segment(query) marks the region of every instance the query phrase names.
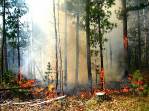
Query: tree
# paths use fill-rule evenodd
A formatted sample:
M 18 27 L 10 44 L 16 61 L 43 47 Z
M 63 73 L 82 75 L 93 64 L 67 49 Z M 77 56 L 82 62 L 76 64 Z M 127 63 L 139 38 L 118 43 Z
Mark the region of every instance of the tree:
M 91 66 L 91 62 L 90 47 L 90 18 L 89 20 L 90 14 L 90 0 L 86 0 L 86 43 L 87 47 L 86 45 L 87 53 L 87 64 L 88 78 L 89 85 L 92 91 L 92 79 Z
M 77 90 L 78 81 L 79 77 L 78 79 L 79 75 L 79 52 L 80 54 L 79 47 L 80 42 L 79 44 L 80 33 L 79 35 L 80 31 L 80 24 L 81 26 L 80 21 L 81 17 L 85 16 L 84 15 L 84 11 L 86 3 L 85 5 L 85 2 L 87 0 L 67 0 L 66 5 L 67 9 L 70 14 L 76 18 L 75 25 L 76 23 L 76 61 L 75 66 L 76 64 L 75 70 L 75 74 L 76 72 L 75 77 L 76 88 Z
M 48 81 L 48 85 L 49 83 L 49 76 L 52 72 L 52 70 L 50 62 L 48 62 L 47 69 L 48 70 L 44 73 L 46 74 L 45 79 L 46 80 Z M 52 80 L 51 82 L 53 82 Z
M 126 68 L 127 72 L 129 70 L 128 67 L 129 66 L 131 65 L 136 66 L 137 69 L 140 69 L 143 64 L 142 65 L 143 53 L 142 45 L 143 47 L 143 42 L 146 42 L 142 39 L 142 35 L 141 33 L 143 28 L 141 24 L 141 18 L 142 20 L 141 12 L 149 6 L 149 2 L 146 0 L 131 0 L 131 2 L 126 2 L 126 0 L 122 0 L 122 5 L 123 7 L 119 14 L 120 17 L 118 18 L 123 19 L 124 28 L 123 26 L 124 38 L 124 46 L 126 46 L 125 49 L 125 56 L 126 64 Z M 128 25 L 130 27 L 128 30 L 127 26 L 128 21 L 128 17 L 133 17 L 134 15 L 135 17 L 133 21 L 132 25 Z M 130 41 L 129 46 L 128 48 L 128 39 Z M 135 11 L 137 13 L 134 13 Z M 135 19 L 136 17 L 137 19 L 137 20 Z M 128 36 L 129 33 L 129 38 Z M 136 44 L 137 42 L 137 45 L 135 45 Z M 134 62 L 133 64 L 131 63 Z M 132 13 L 130 12 L 134 12 Z M 131 14 L 131 16 L 129 15 Z M 134 25 L 135 23 L 135 27 Z M 134 44 L 135 46 L 134 48 Z
M 103 52 L 104 48 L 103 46 L 105 41 L 108 41 L 106 40 L 108 39 L 104 38 L 104 34 L 112 30 L 114 26 L 116 26 L 115 24 L 110 22 L 111 11 L 109 10 L 112 6 L 113 5 L 115 4 L 115 0 L 99 0 L 101 1 L 92 0 L 90 3 L 90 19 L 91 35 L 91 42 L 90 40 L 92 47 L 98 47 L 99 45 L 100 59 L 100 63 L 101 61 L 100 65 L 101 69 L 99 70 L 101 70 L 100 75 L 101 89 L 105 88 L 104 87 L 104 69 Z
M 20 54 L 21 48 L 24 48 L 27 44 L 28 32 L 26 32 L 24 28 L 25 28 L 25 24 L 23 22 L 22 24 L 20 20 L 27 12 L 27 8 L 25 4 L 25 3 L 20 2 L 17 0 L 14 1 L 12 1 L 8 4 L 10 4 L 10 8 L 12 8 L 11 11 L 8 9 L 8 15 L 6 19 L 6 35 L 8 39 L 8 43 L 13 49 L 17 49 L 18 59 L 18 79 L 20 82 L 21 78 L 21 52 Z
M 3 32 L 2 41 L 1 52 L 2 50 L 1 55 L 1 70 L 2 72 L 1 71 L 2 75 L 2 80 L 3 78 L 4 71 L 5 73 L 8 69 L 7 56 L 7 48 L 6 35 L 5 24 L 6 24 L 5 20 L 6 12 L 6 2 L 7 1 L 3 0 L 0 2 L 2 3 L 2 7 L 3 11 L 2 11 L 3 25 L 3 30 L 2 28 Z
M 64 77 L 65 85 L 67 88 L 67 13 L 66 4 L 66 0 L 65 1 L 65 27 L 64 25 L 65 32 L 64 45 Z
M 55 55 L 56 59 L 55 57 L 56 63 L 55 65 L 57 66 L 55 66 L 56 70 L 56 90 L 58 86 L 58 42 L 57 29 L 57 24 L 56 17 L 55 4 L 55 0 L 53 0 L 53 13 L 54 17 L 53 15 L 54 19 L 54 23 L 55 37 L 55 52 L 56 50 Z

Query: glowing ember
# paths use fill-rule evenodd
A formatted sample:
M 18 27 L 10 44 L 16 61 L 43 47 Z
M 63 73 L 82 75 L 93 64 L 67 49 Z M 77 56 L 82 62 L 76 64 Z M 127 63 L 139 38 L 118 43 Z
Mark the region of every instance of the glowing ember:
M 127 34 L 124 34 L 123 40 L 124 44 L 124 48 L 127 49 L 128 47 L 128 39 Z
M 104 89 L 104 68 L 101 68 L 100 75 L 100 84 L 102 89 Z
M 33 87 L 33 85 L 35 82 L 35 80 L 28 80 L 24 82 L 21 81 L 19 82 L 19 86 L 22 88 L 26 88 Z
M 18 81 L 17 79 L 18 82 L 22 80 L 21 68 L 19 68 L 18 75 Z
M 123 88 L 122 91 L 124 93 L 128 93 L 130 91 L 128 87 L 127 86 Z

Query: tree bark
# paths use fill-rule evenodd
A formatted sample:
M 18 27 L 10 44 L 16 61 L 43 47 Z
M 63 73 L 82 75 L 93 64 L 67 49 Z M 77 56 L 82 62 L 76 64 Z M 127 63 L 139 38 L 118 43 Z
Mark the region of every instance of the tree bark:
M 5 73 L 8 69 L 7 56 L 7 44 L 6 35 L 5 24 L 6 26 L 5 19 L 5 11 L 6 5 L 5 0 L 3 0 L 3 34 L 2 43 L 1 52 L 2 50 L 1 55 L 2 53 L 1 58 L 1 69 L 2 73 L 1 71 L 2 75 L 2 81 L 4 77 L 4 71 Z
M 77 17 L 76 26 L 76 73 L 75 71 L 76 75 L 75 80 L 76 86 L 77 88 L 78 84 L 78 80 L 79 66 L 79 13 L 77 13 Z
M 53 11 L 54 17 L 53 15 L 54 19 L 54 23 L 55 35 L 55 52 L 56 50 L 55 55 L 56 59 L 55 57 L 56 61 L 56 65 L 55 63 L 56 67 L 55 65 L 56 71 L 56 90 L 58 86 L 58 50 L 57 45 L 58 41 L 57 43 L 58 40 L 57 37 L 58 39 L 57 34 L 57 26 L 56 17 L 55 4 L 55 0 L 53 0 Z
M 138 9 L 137 13 L 138 21 L 138 49 L 139 55 L 138 53 L 139 58 L 138 56 L 139 61 L 137 62 L 139 62 L 138 64 L 139 68 L 138 66 L 139 70 L 141 66 L 141 58 L 142 56 L 141 51 L 142 53 L 141 46 L 141 36 L 140 23 L 140 11 Z M 137 0 L 137 5 L 139 6 L 140 3 L 139 0 Z
M 61 94 L 63 91 L 63 81 L 61 80 L 63 80 L 62 67 L 63 67 L 62 64 L 62 54 L 61 47 L 61 43 L 60 34 L 61 36 L 59 25 L 59 0 L 58 1 L 58 6 L 57 11 L 58 9 L 57 13 L 58 11 L 58 18 L 57 22 L 58 26 L 58 36 L 59 34 L 58 38 L 59 40 L 58 44 L 59 48 L 58 46 L 59 50 L 59 57 L 60 63 L 59 70 L 60 80 L 60 84 Z
M 89 20 L 90 12 L 90 0 L 86 0 L 86 43 L 87 57 L 87 67 L 88 77 L 89 87 L 91 90 L 92 92 L 92 78 L 91 65 L 91 61 L 90 46 L 90 21 L 89 23 L 90 19 Z
M 64 83 L 67 88 L 67 14 L 66 5 L 65 7 L 65 28 L 64 26 L 65 32 L 64 45 L 64 82 L 66 83 Z M 66 0 L 65 0 L 65 4 L 66 2 Z
M 103 38 L 101 34 L 102 34 L 101 31 L 101 25 L 100 14 L 98 17 L 98 27 L 99 33 L 98 31 L 100 41 L 99 41 L 100 55 L 100 60 L 101 64 L 99 65 L 101 65 L 100 74 L 100 81 L 102 91 L 104 88 L 104 69 L 103 56 Z
M 124 71 L 125 75 L 128 75 L 128 61 L 131 61 L 127 59 L 129 59 L 128 56 L 128 38 L 127 25 L 127 13 L 126 0 L 122 0 L 122 6 L 124 15 L 123 16 L 123 34 L 124 48 L 124 53 L 125 67 L 125 73 Z
M 21 75 L 22 77 L 21 72 L 21 64 L 20 51 L 20 35 L 19 22 L 19 17 L 17 17 L 17 26 L 18 24 L 17 29 L 17 45 L 18 59 L 18 81 L 21 81 Z M 19 11 L 19 8 L 18 9 Z

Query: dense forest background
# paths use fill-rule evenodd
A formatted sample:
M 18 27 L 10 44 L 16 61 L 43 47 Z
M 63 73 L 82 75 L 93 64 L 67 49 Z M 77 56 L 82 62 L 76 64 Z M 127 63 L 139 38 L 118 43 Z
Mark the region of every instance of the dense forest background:
M 71 0 L 63 0 L 39 1 L 31 0 L 33 1 L 17 0 L 1 0 L 0 4 L 1 6 L 1 72 L 1 81 L 5 80 L 5 75 L 9 72 L 16 74 L 18 79 L 21 80 L 23 76 L 28 79 L 34 79 L 41 80 L 44 84 L 48 84 L 50 82 L 55 81 L 56 88 L 69 85 L 75 87 L 83 85 L 90 87 L 99 83 L 99 73 L 104 70 L 105 76 L 105 80 L 107 83 L 110 81 L 120 80 L 123 76 L 127 75 L 135 70 L 140 69 L 138 70 L 148 69 L 149 65 L 149 42 L 148 35 L 149 31 L 148 27 L 149 23 L 149 16 L 148 0 L 139 1 L 141 0 L 105 0 L 101 1 Z

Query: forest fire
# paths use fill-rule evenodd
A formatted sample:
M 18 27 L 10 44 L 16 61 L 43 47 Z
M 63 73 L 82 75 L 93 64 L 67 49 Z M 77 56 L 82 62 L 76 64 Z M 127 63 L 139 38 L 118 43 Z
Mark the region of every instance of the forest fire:
M 100 75 L 100 81 L 101 89 L 104 89 L 104 83 L 105 85 L 104 81 L 105 83 L 104 78 L 104 68 L 101 68 Z
M 0 42 L 1 44 L 0 51 L 0 111 L 72 111 L 130 111 L 148 111 L 149 109 L 149 37 L 149 0 L 132 0 L 131 2 L 128 0 L 43 0 L 1 0 L 0 5 L 1 13 L 0 30 L 1 28 Z
M 126 33 L 125 32 L 123 39 L 124 44 L 124 48 L 127 49 L 128 47 L 128 38 Z
M 19 81 L 18 83 L 21 88 L 26 88 L 33 87 L 33 85 L 35 82 L 35 80 L 27 80 L 25 81 Z

